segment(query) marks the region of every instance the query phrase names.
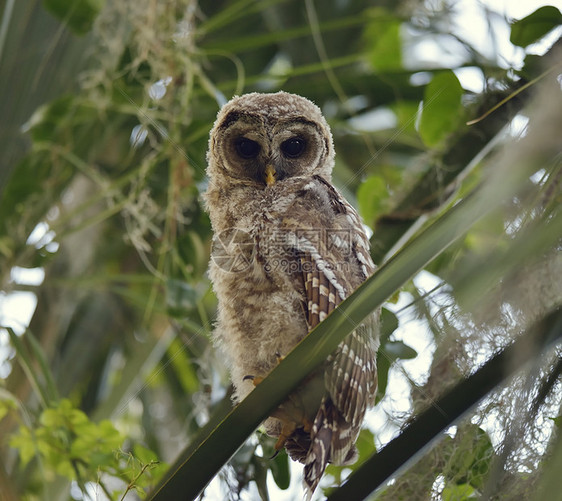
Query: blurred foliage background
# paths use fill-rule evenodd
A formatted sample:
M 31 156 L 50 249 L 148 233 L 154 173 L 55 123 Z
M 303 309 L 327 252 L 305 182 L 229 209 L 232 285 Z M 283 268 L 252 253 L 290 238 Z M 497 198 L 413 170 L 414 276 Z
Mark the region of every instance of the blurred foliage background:
M 560 6 L 525 3 L 515 21 L 493 2 L 349 0 L 165 0 L 2 1 L 0 33 L 0 282 L 0 500 L 141 499 L 216 411 L 229 405 L 227 364 L 209 341 L 216 304 L 206 273 L 212 232 L 201 202 L 208 134 L 220 106 L 236 93 L 283 90 L 304 95 L 321 106 L 333 130 L 338 158 L 333 180 L 373 230 L 372 254 L 380 265 L 429 224 L 488 181 L 495 170 L 525 169 L 526 175 L 510 199 L 482 220 L 388 299 L 383 312 L 383 340 L 379 361 L 379 401 L 359 439 L 360 465 L 437 397 L 562 303 L 560 228 L 562 128 Z M 374 499 L 530 499 L 536 492 L 550 500 L 553 465 L 560 465 L 561 387 L 560 347 L 553 348 L 479 404 L 414 465 L 374 494 Z M 204 492 L 204 499 L 298 499 L 300 468 L 290 464 L 285 453 L 270 461 L 272 442 L 259 431 L 248 440 Z M 329 469 L 316 498 L 343 482 L 352 469 Z

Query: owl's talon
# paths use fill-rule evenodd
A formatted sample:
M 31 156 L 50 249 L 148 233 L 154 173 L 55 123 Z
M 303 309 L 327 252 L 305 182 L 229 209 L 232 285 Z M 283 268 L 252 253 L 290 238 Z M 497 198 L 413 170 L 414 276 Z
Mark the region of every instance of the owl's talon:
M 250 380 L 253 382 L 254 386 L 256 386 L 260 384 L 263 380 L 265 378 L 251 375 L 247 375 L 243 377 L 243 381 Z
M 288 438 L 287 436 L 281 435 L 280 435 L 277 440 L 275 446 L 274 446 L 277 452 L 279 452 L 284 446 Z
M 292 422 L 284 422 L 280 433 L 277 441 L 274 448 L 278 451 L 282 449 L 287 441 L 294 432 L 296 428 L 296 424 Z
M 313 425 L 313 421 L 310 420 L 305 417 L 303 417 L 303 429 L 306 433 L 310 434 L 312 430 Z

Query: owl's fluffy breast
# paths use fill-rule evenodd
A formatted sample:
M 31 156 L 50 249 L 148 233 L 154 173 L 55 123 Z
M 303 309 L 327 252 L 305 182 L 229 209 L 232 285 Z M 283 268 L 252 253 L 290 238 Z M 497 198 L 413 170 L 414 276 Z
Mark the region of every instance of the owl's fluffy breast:
M 241 400 L 253 387 L 252 381 L 244 381 L 245 376 L 265 376 L 278 362 L 278 355 L 285 356 L 308 331 L 303 308 L 303 294 L 286 268 L 293 256 L 287 255 L 282 229 L 283 216 L 289 211 L 300 188 L 306 184 L 306 180 L 291 179 L 284 183 L 265 189 L 253 189 L 247 186 L 233 186 L 226 188 L 211 187 L 207 193 L 206 199 L 215 235 L 209 274 L 219 301 L 219 307 L 215 335 L 220 345 L 231 361 L 232 378 L 236 388 L 236 397 Z
M 238 398 L 243 398 L 253 387 L 251 381 L 244 381 L 245 376 L 265 376 L 278 362 L 278 355 L 284 356 L 308 333 L 307 302 L 305 295 L 299 252 L 315 253 L 316 264 L 329 265 L 341 263 L 346 266 L 345 270 L 335 270 L 332 275 L 342 299 L 364 280 L 360 262 L 355 256 L 354 243 L 350 237 L 354 232 L 351 208 L 335 209 L 342 202 L 335 190 L 319 177 L 307 178 L 292 178 L 265 188 L 258 189 L 238 184 L 227 187 L 212 186 L 207 193 L 206 198 L 215 236 L 209 274 L 219 301 L 218 320 L 215 335 L 223 349 L 231 360 L 231 371 Z

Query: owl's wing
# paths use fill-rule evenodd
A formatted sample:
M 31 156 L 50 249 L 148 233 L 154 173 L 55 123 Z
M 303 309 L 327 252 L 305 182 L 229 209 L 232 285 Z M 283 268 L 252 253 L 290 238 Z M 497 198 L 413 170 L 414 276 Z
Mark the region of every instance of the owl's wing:
M 346 421 L 356 428 L 361 425 L 367 407 L 373 403 L 376 391 L 376 367 L 375 362 L 377 346 L 375 336 L 377 327 L 375 318 L 369 317 L 352 332 L 338 347 L 335 353 L 328 359 L 325 377 L 326 387 L 333 402 Z M 317 325 L 343 301 L 333 280 L 337 279 L 337 273 L 327 274 L 317 269 L 313 258 L 308 253 L 300 257 L 302 270 L 312 269 L 304 273 L 304 287 L 306 295 L 306 308 L 307 322 L 311 331 Z M 342 462 L 343 458 L 339 460 L 333 458 L 334 462 Z
M 310 331 L 339 305 L 358 285 L 374 272 L 375 267 L 369 254 L 369 242 L 358 214 L 352 206 L 337 192 L 333 186 L 318 176 L 316 179 L 321 189 L 326 193 L 334 216 L 330 221 L 321 221 L 320 216 L 317 220 L 322 226 L 326 233 L 319 238 L 317 233 L 310 233 L 317 236 L 316 241 L 311 241 L 304 232 L 296 244 L 299 252 L 300 266 L 306 299 L 305 311 Z M 337 350 L 329 359 L 325 378 L 328 391 L 332 400 L 347 422 L 351 424 L 354 428 L 360 426 L 367 407 L 373 403 L 376 389 L 377 318 L 371 315 L 351 333 L 339 346 Z
M 332 213 L 328 220 L 321 220 L 326 215 L 321 211 L 315 215 L 314 202 L 307 207 L 308 213 L 326 233 L 313 240 L 319 234 L 308 228 L 310 236 L 302 229 L 303 221 L 292 220 L 293 231 L 297 237 L 294 243 L 300 262 L 299 268 L 305 296 L 305 314 L 310 331 L 330 313 L 364 280 L 375 270 L 369 254 L 369 243 L 357 213 L 329 183 L 318 176 L 316 187 L 323 195 L 311 193 L 311 198 L 321 199 L 327 196 Z M 353 459 L 355 451 L 354 444 L 367 408 L 374 400 L 376 389 L 376 352 L 377 348 L 376 321 L 374 316 L 358 326 L 339 346 L 335 353 L 328 359 L 325 380 L 327 393 L 316 416 L 311 433 L 311 443 L 305 462 L 305 481 L 310 493 L 314 490 L 323 473 L 327 463 L 344 464 Z

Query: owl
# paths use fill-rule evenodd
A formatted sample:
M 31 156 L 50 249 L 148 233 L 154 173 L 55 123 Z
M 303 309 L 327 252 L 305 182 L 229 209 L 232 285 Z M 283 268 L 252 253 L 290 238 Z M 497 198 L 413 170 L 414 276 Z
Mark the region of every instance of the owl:
M 204 197 L 214 233 L 209 273 L 218 301 L 217 321 L 214 336 L 228 359 L 237 402 L 242 400 L 310 330 L 325 318 L 375 270 L 369 252 L 369 242 L 357 213 L 330 182 L 335 153 L 330 129 L 319 108 L 309 100 L 294 94 L 280 92 L 269 94 L 251 93 L 234 98 L 221 109 L 211 132 L 207 158 L 209 185 Z M 378 347 L 378 314 L 374 314 L 357 327 L 339 346 L 320 369 L 310 376 L 264 423 L 267 433 L 277 438 L 276 449 L 285 448 L 292 459 L 304 463 L 304 485 L 308 498 L 312 495 L 328 463 L 343 465 L 355 461 L 355 443 L 367 408 L 373 404 L 377 385 L 376 354 Z

